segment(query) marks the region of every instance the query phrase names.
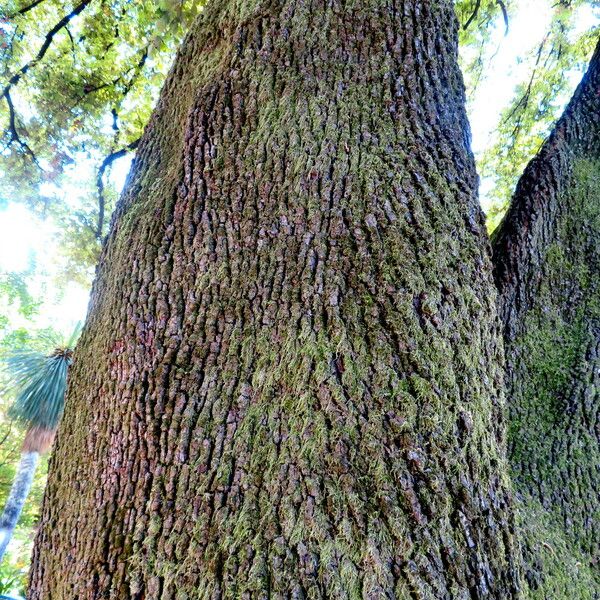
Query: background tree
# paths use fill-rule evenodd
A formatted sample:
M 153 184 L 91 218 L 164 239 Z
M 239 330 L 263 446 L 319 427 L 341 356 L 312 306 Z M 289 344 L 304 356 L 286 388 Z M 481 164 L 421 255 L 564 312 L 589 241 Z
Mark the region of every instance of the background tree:
M 73 346 L 78 332 L 75 332 L 67 343 L 56 346 L 49 356 L 34 350 L 10 355 L 7 360 L 11 381 L 11 387 L 16 393 L 15 401 L 8 414 L 26 424 L 27 430 L 21 451 L 21 457 L 10 492 L 0 518 L 0 562 L 11 539 L 32 484 L 40 454 L 47 452 L 52 444 L 64 406 L 64 398 L 68 368 L 72 361 Z
M 457 29 L 451 2 L 381 2 L 231 2 L 210 3 L 185 40 L 143 139 L 104 252 L 87 323 L 75 360 L 64 419 L 53 458 L 31 578 L 30 598 L 97 597 L 163 598 L 267 595 L 301 597 L 515 597 L 517 572 L 503 439 L 502 354 L 484 220 L 477 201 L 477 185 L 457 56 Z
M 508 366 L 508 392 L 510 412 L 509 448 L 512 468 L 521 500 L 522 524 L 526 534 L 527 580 L 536 598 L 600 598 L 600 435 L 599 430 L 600 314 L 600 43 L 584 78 L 555 129 L 520 180 L 508 212 L 494 239 L 495 276 L 500 292 L 500 312 L 504 325 Z

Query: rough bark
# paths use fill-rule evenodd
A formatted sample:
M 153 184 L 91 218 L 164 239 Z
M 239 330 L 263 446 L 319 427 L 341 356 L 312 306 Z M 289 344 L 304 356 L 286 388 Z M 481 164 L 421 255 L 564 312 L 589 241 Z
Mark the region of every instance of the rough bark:
M 500 291 L 500 312 L 504 325 L 508 375 L 507 382 L 510 412 L 509 456 L 521 502 L 525 535 L 525 549 L 528 563 L 527 578 L 534 595 L 551 598 L 600 598 L 600 575 L 597 562 L 600 557 L 600 335 L 600 44 L 583 80 L 548 140 L 523 174 L 507 214 L 493 242 L 496 281 Z
M 31 599 L 338 598 L 514 598 L 517 583 L 509 489 L 503 438 L 503 355 L 493 279 L 465 113 L 463 84 L 457 65 L 456 25 L 451 1 L 231 0 L 211 3 L 184 42 L 145 135 L 112 228 L 94 288 L 88 321 L 72 367 L 65 413 L 52 462 L 31 575 Z

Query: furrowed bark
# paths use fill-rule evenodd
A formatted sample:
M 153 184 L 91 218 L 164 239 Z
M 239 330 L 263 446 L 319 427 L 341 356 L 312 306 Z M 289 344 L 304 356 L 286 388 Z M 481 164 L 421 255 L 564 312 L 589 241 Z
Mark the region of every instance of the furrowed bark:
M 500 313 L 503 320 L 508 371 L 508 400 L 510 411 L 509 456 L 521 502 L 528 581 L 532 593 L 541 598 L 600 598 L 600 419 L 598 390 L 600 385 L 600 44 L 576 93 L 546 143 L 527 168 L 518 185 L 511 206 L 493 241 L 495 276 L 500 293 Z
M 31 599 L 336 598 L 515 598 L 518 577 L 503 436 L 503 354 L 490 261 L 464 107 L 464 88 L 457 64 L 456 24 L 451 2 L 376 0 L 293 0 L 242 2 L 211 2 L 184 42 L 144 138 L 114 221 L 94 288 L 88 320 L 70 375 L 66 408 L 52 461 L 31 576 Z

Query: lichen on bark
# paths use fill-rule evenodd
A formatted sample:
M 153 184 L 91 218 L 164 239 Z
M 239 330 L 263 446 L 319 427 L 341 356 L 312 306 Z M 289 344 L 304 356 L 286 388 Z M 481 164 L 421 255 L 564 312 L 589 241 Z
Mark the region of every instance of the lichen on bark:
M 103 254 L 87 323 L 71 375 L 65 415 L 52 461 L 31 577 L 31 598 L 408 598 L 514 598 L 519 583 L 504 445 L 503 355 L 484 222 L 477 200 L 477 182 L 464 107 L 464 90 L 456 59 L 456 24 L 451 1 L 240 1 L 211 2 L 183 45 L 144 138 Z

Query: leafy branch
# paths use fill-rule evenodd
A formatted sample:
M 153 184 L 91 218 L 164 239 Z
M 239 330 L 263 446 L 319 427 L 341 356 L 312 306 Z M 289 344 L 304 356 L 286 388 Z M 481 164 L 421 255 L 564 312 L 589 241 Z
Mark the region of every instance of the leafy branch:
M 42 60 L 51 45 L 55 35 L 67 25 L 74 18 L 83 11 L 92 0 L 83 0 L 80 4 L 75 7 L 72 12 L 66 15 L 54 25 L 50 31 L 46 35 L 43 43 L 35 57 L 25 64 L 15 73 L 10 77 L 7 84 L 0 95 L 0 99 L 6 98 L 12 87 L 16 85 L 25 74 L 33 67 Z
M 23 76 L 32 68 L 43 59 L 51 45 L 56 34 L 68 25 L 69 22 L 84 10 L 84 8 L 93 0 L 84 0 L 79 4 L 72 11 L 57 22 L 46 35 L 43 43 L 35 57 L 25 64 L 9 78 L 8 82 L 0 94 L 0 100 L 4 99 L 8 107 L 9 113 L 9 123 L 8 130 L 10 134 L 9 145 L 15 142 L 28 154 L 39 169 L 43 171 L 39 163 L 35 154 L 26 142 L 23 141 L 19 135 L 16 124 L 16 111 L 10 93 L 13 87 L 16 86 Z M 35 0 L 37 1 L 21 10 L 19 14 L 23 14 L 38 5 L 42 0 Z
M 15 18 L 18 15 L 23 15 L 25 14 L 36 7 L 43 2 L 45 1 L 43 0 L 35 0 L 32 3 L 21 8 L 11 15 L 8 17 L 11 19 Z

